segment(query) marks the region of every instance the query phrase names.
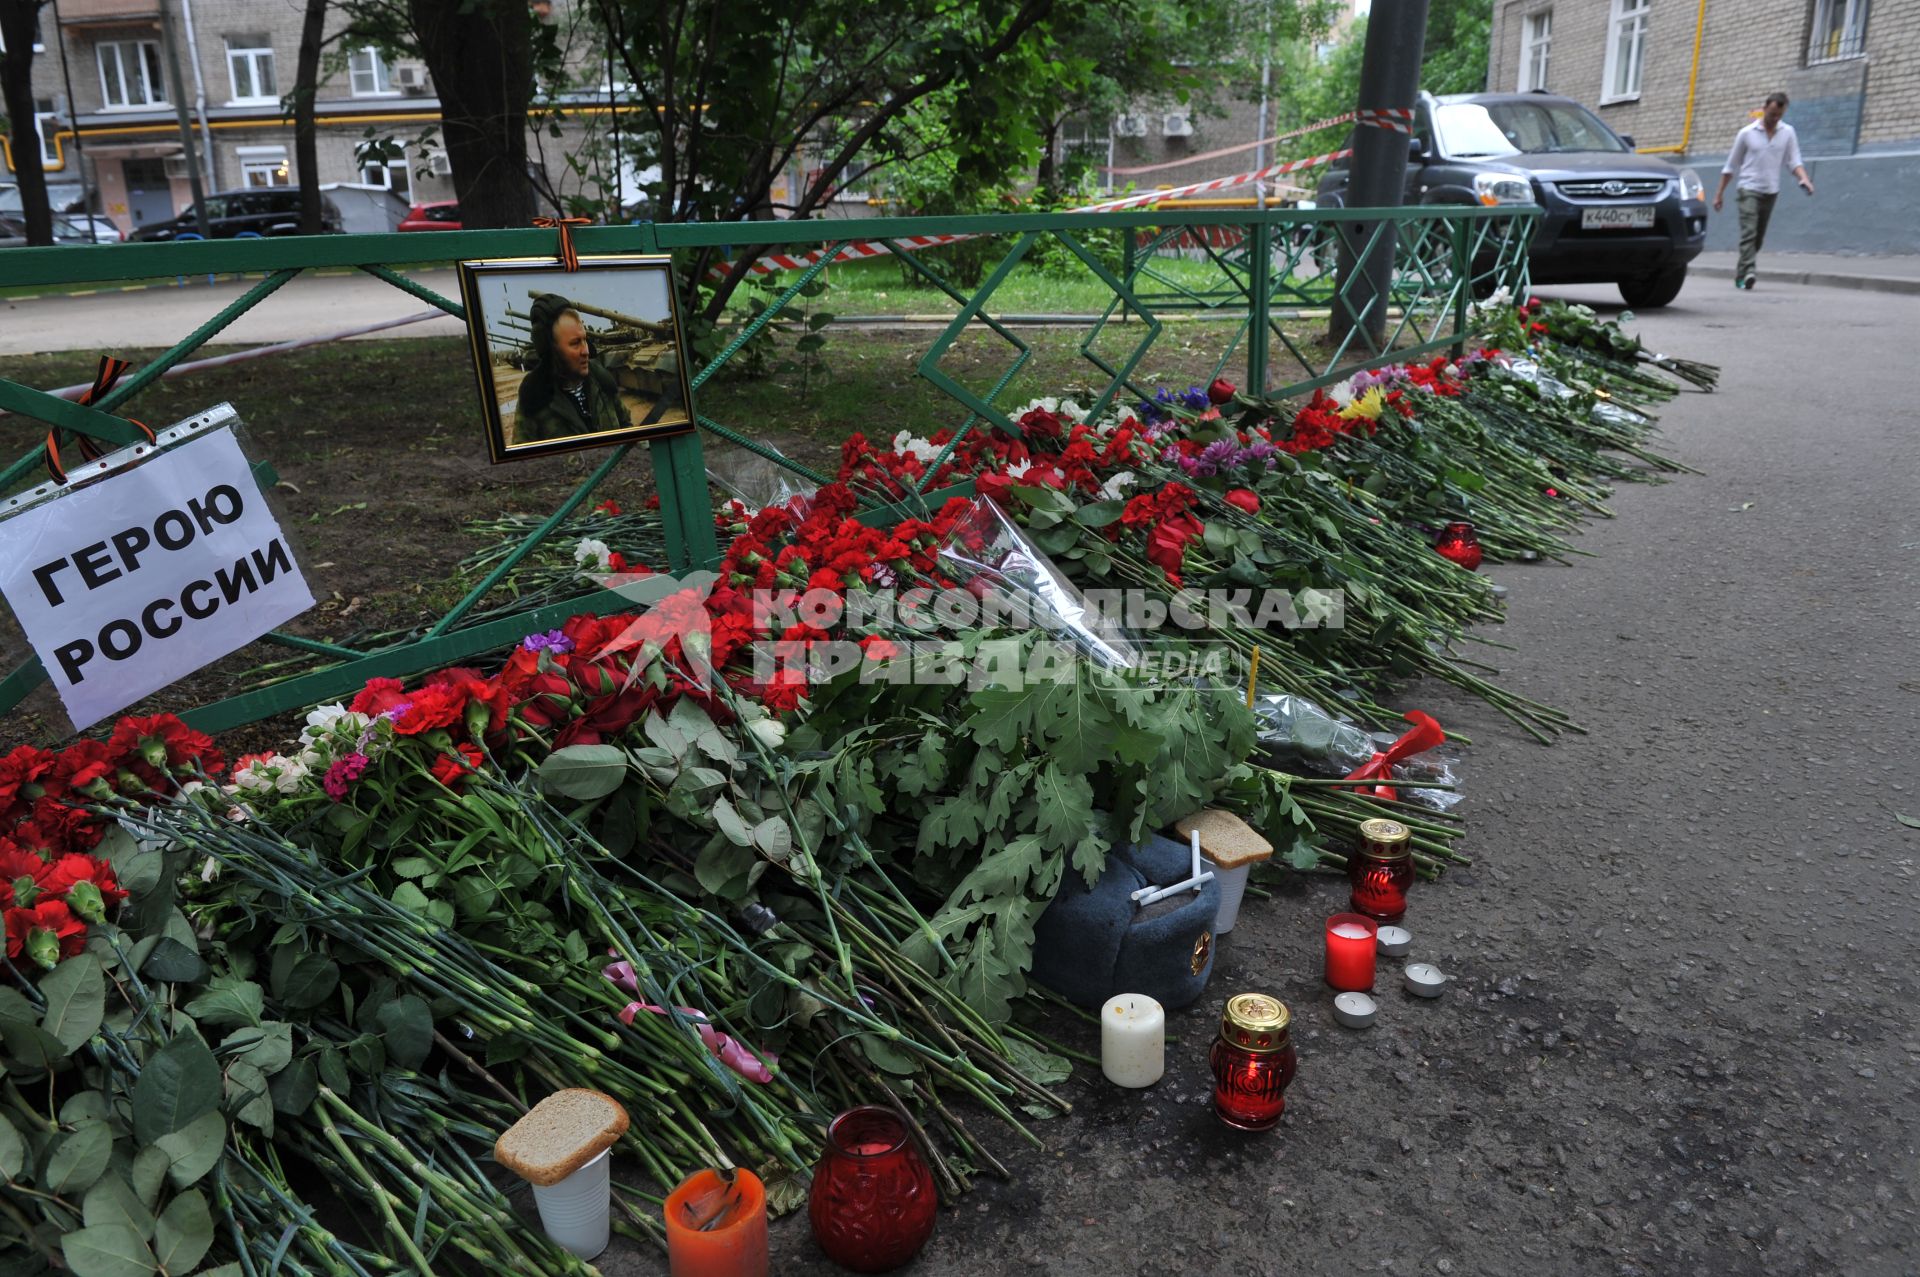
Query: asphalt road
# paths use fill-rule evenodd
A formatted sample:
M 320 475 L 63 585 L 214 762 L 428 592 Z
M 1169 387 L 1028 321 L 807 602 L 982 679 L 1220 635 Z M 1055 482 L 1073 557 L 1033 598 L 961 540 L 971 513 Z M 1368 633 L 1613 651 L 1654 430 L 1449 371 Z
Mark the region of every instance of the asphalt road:
M 1015 1157 L 1016 1182 L 986 1185 L 942 1215 L 934 1240 L 909 1272 L 935 1277 L 993 1274 L 1595 1274 L 1895 1277 L 1920 1271 L 1920 1181 L 1916 1181 L 1920 834 L 1894 817 L 1920 814 L 1920 672 L 1914 639 L 1920 568 L 1910 337 L 1920 323 L 1920 299 L 1803 287 L 1742 293 L 1711 280 L 1636 326 L 1657 348 L 1725 366 L 1719 393 L 1683 396 L 1666 415 L 1666 451 L 1706 472 L 1659 486 L 1627 486 L 1579 544 L 1596 559 L 1495 570 L 1511 591 L 1504 678 L 1523 693 L 1570 708 L 1592 733 L 1544 749 L 1443 688 L 1413 688 L 1404 700 L 1477 737 L 1468 770 L 1476 866 L 1419 888 L 1409 918 L 1416 953 L 1456 979 L 1436 1003 L 1385 992 L 1379 1025 L 1359 1032 L 1333 1025 L 1318 954 L 1321 920 L 1345 905 L 1340 885 L 1320 878 L 1244 911 L 1205 998 L 1175 1020 L 1168 1075 L 1151 1093 L 1118 1092 L 1084 1067 L 1068 1089 L 1079 1111 L 1040 1128 L 1049 1148 Z M 1223 998 L 1244 987 L 1278 992 L 1295 1010 L 1300 1064 L 1281 1126 L 1261 1136 L 1229 1133 L 1210 1115 L 1205 1050 Z M 836 1273 L 812 1246 L 802 1214 L 774 1226 L 776 1273 Z M 621 1243 L 600 1262 L 609 1274 L 663 1273 L 659 1260 Z M 1564 295 L 1611 303 L 1598 288 Z

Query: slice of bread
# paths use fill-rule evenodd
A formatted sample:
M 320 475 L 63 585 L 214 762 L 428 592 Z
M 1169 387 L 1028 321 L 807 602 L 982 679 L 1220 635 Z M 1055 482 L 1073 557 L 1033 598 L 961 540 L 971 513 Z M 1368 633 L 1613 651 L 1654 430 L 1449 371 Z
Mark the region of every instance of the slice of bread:
M 1198 830 L 1202 852 L 1214 865 L 1222 869 L 1232 869 L 1271 858 L 1273 851 L 1271 843 L 1233 813 L 1218 809 L 1203 809 L 1176 822 L 1175 828 L 1183 839 L 1190 839 L 1194 831 Z
M 622 1106 L 606 1094 L 586 1089 L 563 1089 L 546 1097 L 497 1139 L 494 1152 L 496 1162 L 532 1184 L 545 1187 L 559 1182 L 614 1144 L 629 1129 L 629 1116 Z

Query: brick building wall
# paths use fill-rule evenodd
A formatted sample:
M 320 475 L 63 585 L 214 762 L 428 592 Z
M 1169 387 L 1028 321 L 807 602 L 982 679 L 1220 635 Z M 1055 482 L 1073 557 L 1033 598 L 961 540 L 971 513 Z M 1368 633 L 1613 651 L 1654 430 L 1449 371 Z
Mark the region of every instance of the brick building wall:
M 1550 9 L 1553 29 L 1547 89 L 1588 104 L 1614 131 L 1631 136 L 1638 148 L 1658 151 L 1699 170 L 1711 188 L 1733 137 L 1758 111 L 1769 91 L 1786 91 L 1792 102 L 1786 119 L 1795 127 L 1819 194 L 1814 200 L 1782 198 L 1769 233 L 1769 246 L 1809 251 L 1920 252 L 1920 229 L 1910 211 L 1920 200 L 1920 4 L 1912 0 L 1872 0 L 1862 56 L 1809 62 L 1809 43 L 1817 0 L 1705 0 L 1690 136 L 1686 130 L 1688 83 L 1693 70 L 1695 32 L 1703 7 L 1698 0 L 1649 0 L 1641 91 L 1634 100 L 1606 101 L 1606 54 L 1615 0 L 1493 0 L 1489 88 L 1509 92 L 1519 87 L 1526 16 Z M 1732 246 L 1734 218 L 1710 219 L 1709 250 Z

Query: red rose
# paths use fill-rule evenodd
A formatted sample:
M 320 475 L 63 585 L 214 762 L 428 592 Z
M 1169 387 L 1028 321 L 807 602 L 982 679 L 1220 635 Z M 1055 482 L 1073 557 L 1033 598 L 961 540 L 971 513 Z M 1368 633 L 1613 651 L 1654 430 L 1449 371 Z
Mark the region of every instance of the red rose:
M 1239 488 L 1228 491 L 1223 498 L 1227 503 L 1249 514 L 1258 514 L 1260 507 L 1259 497 L 1249 489 Z
M 1215 379 L 1208 388 L 1207 394 L 1210 404 L 1217 406 L 1225 405 L 1233 399 L 1236 393 L 1236 387 L 1232 384 L 1223 379 Z

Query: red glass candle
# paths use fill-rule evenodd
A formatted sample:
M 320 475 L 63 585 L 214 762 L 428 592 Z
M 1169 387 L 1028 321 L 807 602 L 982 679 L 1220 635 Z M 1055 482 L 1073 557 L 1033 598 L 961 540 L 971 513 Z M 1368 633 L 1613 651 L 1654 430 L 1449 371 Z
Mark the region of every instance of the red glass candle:
M 809 1200 L 809 1217 L 815 1239 L 827 1257 L 844 1268 L 861 1273 L 885 1272 L 905 1264 L 917 1254 L 933 1231 L 938 1200 L 931 1172 L 912 1144 L 905 1123 L 890 1109 L 867 1105 L 840 1113 L 828 1127 L 826 1150 L 814 1173 Z
M 1359 844 L 1348 860 L 1352 909 L 1379 922 L 1395 922 L 1403 916 L 1407 907 L 1407 894 L 1414 877 L 1410 843 L 1410 830 L 1399 822 L 1386 819 L 1371 819 L 1361 823 Z
M 1472 524 L 1463 521 L 1448 523 L 1434 545 L 1438 553 L 1461 567 L 1470 571 L 1479 569 L 1483 560 L 1483 552 Z
M 1374 988 L 1377 923 L 1361 914 L 1352 912 L 1337 914 L 1328 919 L 1326 930 L 1326 983 L 1335 990 L 1369 992 Z
M 1296 1072 L 1297 1056 L 1290 1039 L 1290 1012 L 1279 1000 L 1258 993 L 1243 993 L 1230 998 L 1222 1017 L 1220 1033 L 1212 1047 L 1210 1059 L 1214 1080 L 1214 1103 L 1217 1116 L 1227 1125 L 1249 1131 L 1265 1130 L 1276 1124 L 1285 1109 L 1284 1092 Z

